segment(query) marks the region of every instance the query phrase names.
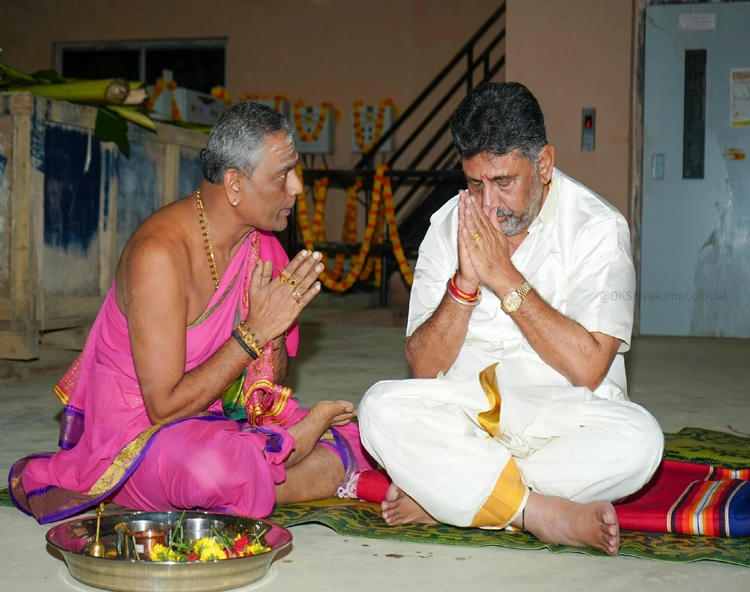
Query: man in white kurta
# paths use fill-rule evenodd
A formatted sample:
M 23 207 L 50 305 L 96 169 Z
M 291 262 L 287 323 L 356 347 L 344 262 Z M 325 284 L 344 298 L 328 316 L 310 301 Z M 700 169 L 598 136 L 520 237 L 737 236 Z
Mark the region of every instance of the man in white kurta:
M 416 375 L 437 378 L 379 382 L 367 392 L 358 411 L 363 444 L 387 470 L 395 485 L 436 520 L 461 526 L 503 527 L 528 521 L 524 514 L 531 492 L 579 503 L 617 500 L 639 490 L 653 474 L 662 458 L 662 431 L 649 413 L 628 399 L 623 353 L 630 349 L 635 281 L 627 222 L 613 206 L 552 166 L 553 150 L 545 145 L 537 163 L 530 163 L 515 151 L 509 155 L 481 154 L 462 159 L 470 191 L 452 199 L 432 217 L 430 228 L 421 246 L 410 301 L 407 339 L 414 341 L 421 327 L 420 349 L 407 343 L 407 356 Z M 490 286 L 494 262 L 488 240 L 494 232 L 511 255 L 505 268 L 506 286 L 529 283 L 533 295 L 515 311 L 505 312 L 500 301 L 511 289 L 497 295 Z M 447 294 L 447 282 L 472 266 L 482 286 L 480 301 L 475 306 Z M 514 201 L 513 188 L 528 168 L 531 188 L 541 175 L 545 184 L 535 207 L 533 189 L 515 191 L 523 197 Z M 464 339 L 447 358 L 440 351 L 460 334 Z M 609 553 L 615 548 L 612 540 L 600 546 L 583 538 L 581 546 L 598 546 Z M 589 379 L 588 360 L 601 368 L 599 378 Z M 586 338 L 599 348 L 579 346 Z M 458 318 L 468 309 L 468 323 Z M 489 224 L 485 217 L 500 219 Z

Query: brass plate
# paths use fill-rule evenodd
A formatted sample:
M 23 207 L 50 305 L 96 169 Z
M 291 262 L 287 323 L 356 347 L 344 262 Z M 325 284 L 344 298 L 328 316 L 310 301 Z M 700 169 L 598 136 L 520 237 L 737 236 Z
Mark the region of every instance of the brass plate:
M 227 528 L 239 532 L 256 532 L 260 529 L 270 528 L 264 538 L 271 551 L 260 555 L 205 562 L 161 562 L 139 561 L 117 557 L 117 537 L 115 526 L 123 521 L 140 520 L 151 520 L 171 523 L 178 521 L 183 512 L 127 512 L 102 516 L 101 523 L 100 541 L 105 545 L 105 557 L 99 558 L 88 556 L 85 551 L 94 540 L 96 529 L 96 516 L 72 520 L 56 526 L 49 530 L 46 537 L 48 542 L 62 553 L 72 577 L 84 584 L 115 591 L 150 592 L 209 592 L 233 589 L 253 583 L 264 577 L 277 553 L 291 544 L 292 536 L 288 529 L 264 520 L 224 514 L 199 512 L 185 512 L 185 518 L 206 518 L 220 520 L 225 523 Z

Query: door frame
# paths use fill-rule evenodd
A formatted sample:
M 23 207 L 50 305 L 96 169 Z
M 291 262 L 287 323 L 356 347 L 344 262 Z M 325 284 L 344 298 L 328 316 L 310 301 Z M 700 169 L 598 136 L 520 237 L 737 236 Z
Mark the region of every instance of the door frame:
M 628 212 L 634 263 L 636 274 L 636 293 L 640 295 L 641 281 L 642 210 L 643 204 L 643 127 L 645 84 L 645 51 L 646 9 L 650 6 L 688 4 L 696 5 L 705 4 L 726 4 L 744 2 L 748 4 L 749 0 L 691 0 L 633 0 L 633 57 L 631 67 L 631 80 L 630 157 L 629 161 L 630 177 Z M 640 300 L 636 298 L 634 304 L 633 337 L 640 336 Z

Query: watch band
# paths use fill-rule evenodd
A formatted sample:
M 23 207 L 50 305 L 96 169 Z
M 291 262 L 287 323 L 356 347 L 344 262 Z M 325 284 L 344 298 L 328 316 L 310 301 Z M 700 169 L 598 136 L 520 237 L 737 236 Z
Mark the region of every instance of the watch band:
M 511 314 L 515 312 L 519 309 L 525 298 L 532 289 L 531 285 L 527 280 L 518 288 L 510 292 L 503 297 L 500 302 L 502 310 L 507 314 Z
M 529 294 L 532 289 L 532 288 L 531 284 L 527 281 L 525 281 L 516 291 L 522 300 Z

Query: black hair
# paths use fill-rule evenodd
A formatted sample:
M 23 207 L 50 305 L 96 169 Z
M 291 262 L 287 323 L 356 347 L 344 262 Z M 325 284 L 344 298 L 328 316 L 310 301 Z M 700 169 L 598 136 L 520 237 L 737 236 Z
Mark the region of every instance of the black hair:
M 450 120 L 451 135 L 460 160 L 469 159 L 481 153 L 488 153 L 494 156 L 503 156 L 517 150 L 525 158 L 534 164 L 541 151 L 547 143 L 544 117 L 538 102 L 531 92 L 522 84 L 514 82 L 504 83 L 485 83 L 479 86 L 462 101 Z

